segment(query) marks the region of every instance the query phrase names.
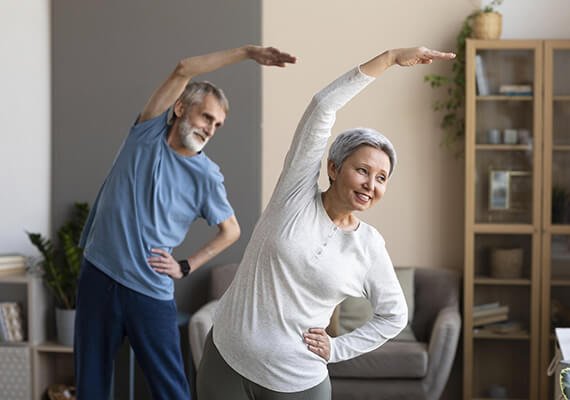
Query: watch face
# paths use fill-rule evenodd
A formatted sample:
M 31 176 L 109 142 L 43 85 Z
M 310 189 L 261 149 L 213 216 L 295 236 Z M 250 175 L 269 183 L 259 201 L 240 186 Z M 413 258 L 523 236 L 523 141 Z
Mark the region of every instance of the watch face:
M 185 260 L 179 262 L 183 276 L 187 276 L 190 271 L 190 267 L 189 263 Z

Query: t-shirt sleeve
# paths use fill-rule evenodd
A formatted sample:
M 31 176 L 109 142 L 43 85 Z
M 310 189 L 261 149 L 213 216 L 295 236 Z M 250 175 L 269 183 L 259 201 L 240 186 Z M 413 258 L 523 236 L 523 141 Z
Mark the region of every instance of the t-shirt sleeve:
M 234 215 L 234 211 L 228 200 L 222 174 L 218 172 L 214 174 L 213 178 L 210 182 L 208 193 L 201 210 L 201 214 L 210 226 L 217 225 Z
M 148 120 L 142 122 L 138 122 L 140 116 L 137 117 L 132 126 L 128 135 L 142 141 L 150 140 L 151 141 L 163 135 L 165 135 L 169 127 L 167 122 L 170 108 L 163 113 L 155 117 Z

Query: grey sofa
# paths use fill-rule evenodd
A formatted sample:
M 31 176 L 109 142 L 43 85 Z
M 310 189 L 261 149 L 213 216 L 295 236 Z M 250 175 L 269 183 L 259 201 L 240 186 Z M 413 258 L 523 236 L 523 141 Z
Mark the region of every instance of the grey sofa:
M 415 268 L 414 274 L 415 308 L 411 327 L 418 341 L 390 341 L 376 350 L 351 360 L 328 365 L 333 391 L 333 400 L 389 400 L 393 399 L 404 400 L 436 400 L 440 398 L 449 376 L 455 356 L 460 332 L 461 322 L 459 311 L 459 273 L 445 269 Z M 211 326 L 217 300 L 229 286 L 237 268 L 236 263 L 212 268 L 210 281 L 209 302 L 194 314 L 189 323 L 189 337 L 193 360 L 196 366 L 199 364 L 206 335 Z

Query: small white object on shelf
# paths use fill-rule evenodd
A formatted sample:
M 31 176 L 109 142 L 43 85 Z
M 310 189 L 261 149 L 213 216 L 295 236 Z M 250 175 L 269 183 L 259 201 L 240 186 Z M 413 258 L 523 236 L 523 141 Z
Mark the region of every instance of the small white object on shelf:
M 529 84 L 502 84 L 499 88 L 499 93 L 503 95 L 516 96 L 527 96 L 532 95 L 532 86 Z
M 503 140 L 504 144 L 506 144 L 513 145 L 518 143 L 518 137 L 517 130 L 515 129 L 505 129 L 503 133 Z

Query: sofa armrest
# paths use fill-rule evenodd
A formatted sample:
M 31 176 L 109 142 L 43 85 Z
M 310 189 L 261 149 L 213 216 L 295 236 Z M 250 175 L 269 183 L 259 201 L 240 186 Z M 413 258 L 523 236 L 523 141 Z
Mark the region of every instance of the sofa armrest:
M 461 318 L 457 306 L 449 306 L 439 311 L 432 329 L 428 346 L 429 362 L 428 371 L 423 382 L 425 389 L 425 393 L 429 393 L 429 399 L 438 400 L 442 393 L 449 376 L 455 358 L 461 327 Z
M 218 300 L 213 300 L 206 304 L 195 313 L 190 319 L 188 328 L 189 336 L 189 342 L 193 361 L 196 368 L 199 366 L 203 353 L 206 338 L 212 326 Z

